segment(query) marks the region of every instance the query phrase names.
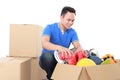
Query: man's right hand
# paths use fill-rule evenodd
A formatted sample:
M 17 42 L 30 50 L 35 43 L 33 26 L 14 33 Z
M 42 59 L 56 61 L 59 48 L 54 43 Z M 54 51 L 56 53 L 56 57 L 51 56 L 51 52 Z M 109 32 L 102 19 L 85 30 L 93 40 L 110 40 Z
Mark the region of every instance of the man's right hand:
M 62 47 L 63 46 L 58 46 L 57 49 L 58 52 L 61 53 L 62 56 L 67 56 L 65 57 L 72 56 L 73 52 L 68 48 Z

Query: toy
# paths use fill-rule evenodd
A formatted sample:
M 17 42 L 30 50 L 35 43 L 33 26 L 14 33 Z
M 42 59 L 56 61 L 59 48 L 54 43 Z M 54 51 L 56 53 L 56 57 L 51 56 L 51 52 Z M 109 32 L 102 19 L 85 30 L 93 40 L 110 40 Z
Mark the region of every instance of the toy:
M 87 58 L 88 58 L 94 61 L 97 65 L 101 64 L 102 61 L 101 58 L 99 58 L 98 54 L 97 56 L 98 52 L 93 48 L 89 50 L 86 50 L 86 52 Z
M 80 50 L 76 52 L 75 55 L 77 59 L 77 61 L 81 60 L 82 58 L 86 58 L 87 56 L 85 52 L 81 50 Z
M 93 66 L 97 64 L 92 60 L 87 58 L 82 58 L 84 59 L 79 60 L 76 65 L 77 66 Z
M 116 61 L 112 55 L 110 54 L 106 54 L 106 55 L 102 57 L 103 61 L 101 64 L 115 64 L 116 62 Z
M 94 56 L 98 56 L 99 58 L 99 54 L 98 51 L 94 48 L 93 48 L 89 50 L 90 55 Z
M 71 56 L 67 55 L 63 54 L 65 53 L 60 53 L 56 51 L 54 52 L 54 56 L 58 63 L 68 64 L 75 65 L 76 65 L 77 62 L 75 54 L 72 54 L 71 52 Z
M 98 56 L 89 56 L 88 58 L 92 60 L 98 65 L 102 63 L 101 57 L 100 59 Z
M 58 51 L 54 51 L 54 56 L 56 60 L 58 63 L 62 63 L 65 64 L 67 62 L 63 59 L 65 58 L 61 59 L 60 60 L 59 53 Z

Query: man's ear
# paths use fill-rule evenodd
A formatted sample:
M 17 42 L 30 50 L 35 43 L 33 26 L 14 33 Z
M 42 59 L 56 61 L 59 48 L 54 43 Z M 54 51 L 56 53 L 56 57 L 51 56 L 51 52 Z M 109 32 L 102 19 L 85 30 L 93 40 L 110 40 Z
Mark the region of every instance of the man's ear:
M 64 17 L 65 16 L 60 16 L 61 21 Z

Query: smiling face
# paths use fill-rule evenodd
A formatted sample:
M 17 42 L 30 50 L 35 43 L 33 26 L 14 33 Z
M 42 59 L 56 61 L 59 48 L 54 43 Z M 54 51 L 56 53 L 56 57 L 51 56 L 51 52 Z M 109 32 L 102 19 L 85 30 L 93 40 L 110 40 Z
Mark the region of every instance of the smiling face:
M 64 30 L 68 29 L 73 25 L 75 18 L 75 14 L 71 12 L 67 12 L 65 15 L 61 15 L 60 18 L 61 22 L 60 20 L 60 27 Z

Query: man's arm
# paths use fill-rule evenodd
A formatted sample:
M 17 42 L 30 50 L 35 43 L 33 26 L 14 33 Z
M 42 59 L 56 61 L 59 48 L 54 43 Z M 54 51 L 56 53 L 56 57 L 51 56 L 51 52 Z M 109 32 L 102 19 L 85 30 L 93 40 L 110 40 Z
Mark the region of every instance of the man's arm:
M 74 47 L 77 48 L 81 48 L 82 50 L 82 47 L 80 43 L 78 42 L 80 41 L 74 41 L 73 44 Z
M 48 41 L 50 41 L 50 37 L 48 36 L 42 36 L 42 47 L 49 50 L 57 50 L 58 45 L 53 44 Z
M 60 52 L 65 52 L 66 54 L 66 52 L 70 53 L 72 51 L 70 50 L 69 49 L 59 45 L 54 44 L 50 42 L 50 37 L 46 35 L 47 36 L 43 35 L 45 36 L 42 36 L 42 47 L 48 50 L 56 50 Z
M 84 50 L 83 49 L 80 43 L 78 42 L 80 41 L 74 41 L 73 44 L 74 48 L 78 49 L 76 51 L 80 50 Z

